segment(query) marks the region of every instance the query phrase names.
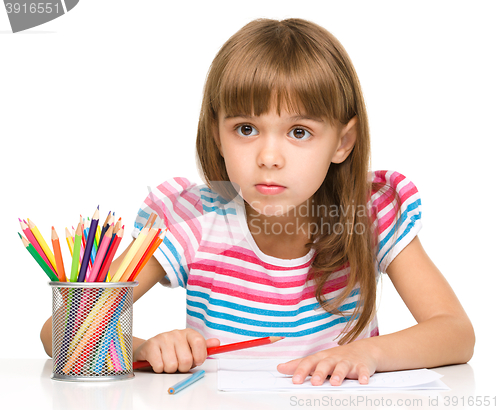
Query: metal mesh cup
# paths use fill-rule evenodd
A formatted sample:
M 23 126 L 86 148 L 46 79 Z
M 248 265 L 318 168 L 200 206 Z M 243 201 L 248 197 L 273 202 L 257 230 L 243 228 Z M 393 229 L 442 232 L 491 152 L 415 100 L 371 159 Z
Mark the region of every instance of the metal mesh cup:
M 65 282 L 50 282 L 53 297 L 52 326 L 53 379 L 67 381 L 106 381 L 127 379 L 134 377 L 132 363 L 133 287 L 137 286 L 139 282 L 109 282 L 105 283 Z

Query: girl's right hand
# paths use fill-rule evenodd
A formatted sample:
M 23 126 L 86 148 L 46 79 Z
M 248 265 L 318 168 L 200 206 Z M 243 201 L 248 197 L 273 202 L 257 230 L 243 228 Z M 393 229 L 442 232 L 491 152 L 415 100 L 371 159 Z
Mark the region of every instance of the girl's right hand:
M 207 356 L 207 348 L 221 345 L 219 339 L 214 338 L 205 340 L 201 334 L 192 329 L 183 329 L 162 333 L 146 341 L 139 346 L 134 353 L 134 360 L 137 361 L 147 360 L 151 365 L 153 369 L 156 373 L 173 373 L 177 371 L 186 372 L 192 368 L 203 364 Z

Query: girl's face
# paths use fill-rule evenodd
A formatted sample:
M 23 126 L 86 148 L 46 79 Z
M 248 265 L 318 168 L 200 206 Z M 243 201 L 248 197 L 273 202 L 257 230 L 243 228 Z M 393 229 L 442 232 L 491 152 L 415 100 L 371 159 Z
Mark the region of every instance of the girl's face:
M 338 127 L 333 125 L 326 119 L 297 116 L 284 111 L 280 117 L 274 108 L 259 117 L 240 115 L 228 118 L 223 111 L 219 115 L 218 135 L 215 136 L 231 182 L 239 186 L 241 195 L 248 204 L 259 213 L 268 216 L 278 216 L 285 215 L 296 207 L 303 215 L 302 206 L 321 186 L 331 163 L 342 163 L 353 149 L 356 138 L 356 116 L 348 124 Z

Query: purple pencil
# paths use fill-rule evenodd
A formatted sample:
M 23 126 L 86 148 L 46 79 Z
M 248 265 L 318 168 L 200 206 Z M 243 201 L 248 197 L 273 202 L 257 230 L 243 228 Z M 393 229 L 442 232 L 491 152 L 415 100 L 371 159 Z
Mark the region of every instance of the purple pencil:
M 88 266 L 93 245 L 99 219 L 99 206 L 98 206 L 92 218 L 88 236 L 87 238 L 85 250 L 80 269 L 78 278 L 78 282 L 84 282 Z

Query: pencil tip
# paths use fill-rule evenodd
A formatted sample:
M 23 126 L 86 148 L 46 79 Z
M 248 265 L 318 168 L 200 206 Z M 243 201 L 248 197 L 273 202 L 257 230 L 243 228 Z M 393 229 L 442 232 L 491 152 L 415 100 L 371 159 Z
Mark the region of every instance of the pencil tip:
M 22 237 L 20 233 L 18 232 L 19 237 L 22 239 Z

